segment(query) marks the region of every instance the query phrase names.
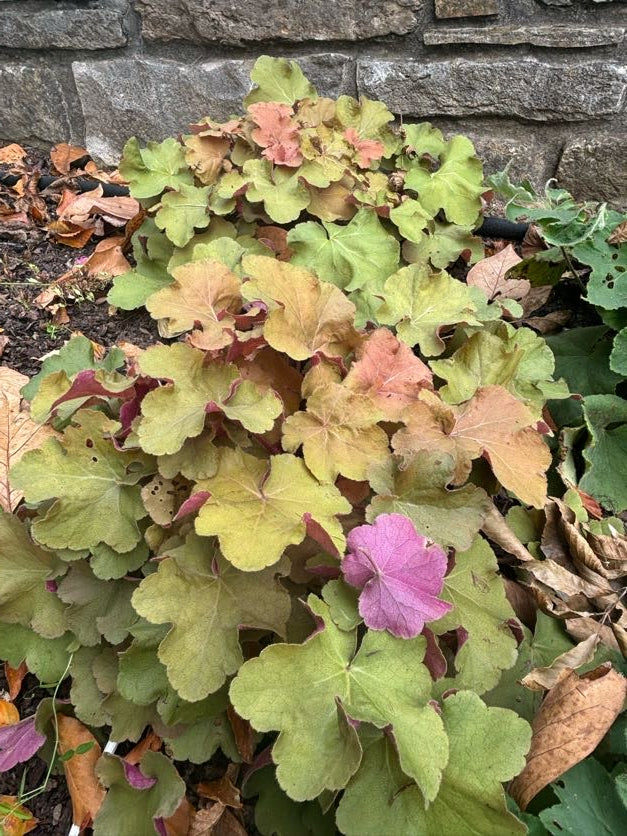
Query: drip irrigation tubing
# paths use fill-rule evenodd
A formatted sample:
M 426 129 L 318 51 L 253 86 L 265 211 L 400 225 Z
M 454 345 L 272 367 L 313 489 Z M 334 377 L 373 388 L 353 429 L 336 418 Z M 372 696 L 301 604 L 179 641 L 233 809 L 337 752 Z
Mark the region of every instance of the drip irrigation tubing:
M 514 241 L 522 241 L 528 229 L 528 224 L 522 223 L 516 223 L 503 218 L 495 217 L 485 217 L 474 233 L 484 238 L 504 239 Z M 90 191 L 101 185 L 104 197 L 129 196 L 129 188 L 120 184 L 107 183 L 87 178 L 72 179 L 72 186 L 82 192 Z M 38 182 L 39 188 L 44 189 L 63 179 L 53 175 L 41 175 Z M 9 186 L 15 185 L 20 178 L 16 175 L 0 173 L 0 183 Z

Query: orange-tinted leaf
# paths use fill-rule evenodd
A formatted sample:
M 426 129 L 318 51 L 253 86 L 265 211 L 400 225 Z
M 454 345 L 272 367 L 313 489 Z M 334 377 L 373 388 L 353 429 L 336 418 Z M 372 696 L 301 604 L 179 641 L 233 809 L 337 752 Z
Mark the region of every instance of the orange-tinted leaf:
M 287 230 L 281 227 L 275 226 L 258 226 L 255 231 L 255 237 L 271 249 L 276 255 L 278 260 L 287 261 L 291 259 L 293 253 L 287 243 Z
M 345 139 L 354 147 L 357 153 L 357 163 L 360 168 L 369 168 L 373 161 L 380 159 L 383 155 L 385 150 L 383 143 L 377 140 L 360 139 L 359 135 L 354 128 L 348 128 L 344 134 Z
M 211 185 L 215 183 L 222 170 L 222 164 L 230 148 L 230 143 L 229 139 L 222 137 L 195 135 L 186 136 L 184 142 L 186 147 L 185 154 L 186 161 L 197 179 L 205 185 Z
M 32 420 L 27 410 L 21 410 L 21 401 L 20 390 L 28 381 L 28 377 L 6 367 L 0 367 L 0 507 L 9 512 L 13 511 L 23 496 L 23 492 L 11 488 L 9 477 L 10 467 L 18 461 L 26 451 L 39 446 L 48 438 L 56 434 L 51 427 L 38 425 Z
M 75 718 L 63 715 L 58 715 L 59 751 L 61 755 L 84 743 L 94 743 L 90 750 L 81 754 L 75 754 L 63 763 L 68 788 L 72 802 L 73 822 L 80 826 L 85 826 L 94 819 L 104 799 L 106 792 L 96 777 L 95 766 L 102 753 L 101 749 L 93 736 L 85 726 Z
M 2 836 L 23 836 L 36 828 L 38 824 L 38 820 L 32 816 L 32 814 L 28 809 L 17 802 L 17 797 L 6 795 L 0 795 L 0 820 Z
M 11 700 L 15 700 L 20 692 L 23 680 L 28 672 L 28 669 L 25 662 L 21 663 L 18 668 L 12 668 L 6 661 L 4 664 L 4 671 L 9 689 L 9 695 Z
M 0 726 L 9 726 L 18 723 L 20 719 L 19 712 L 13 703 L 3 699 L 0 702 Z
M 529 291 L 532 285 L 525 279 L 507 279 L 506 274 L 509 269 L 522 261 L 511 244 L 502 250 L 474 265 L 467 274 L 467 284 L 480 288 L 487 295 L 488 299 L 493 299 L 498 296 L 515 299 L 522 299 Z
M 22 162 L 27 153 L 23 147 L 15 143 L 0 148 L 0 164 L 10 165 Z
M 188 836 L 193 821 L 195 817 L 196 811 L 188 799 L 184 797 L 173 815 L 168 818 L 164 821 L 167 836 Z
M 592 752 L 609 729 L 617 716 L 622 710 L 627 691 L 627 681 L 607 663 L 579 677 L 572 669 L 550 690 L 532 724 L 533 732 L 531 747 L 525 768 L 510 786 L 509 792 L 523 811 L 532 800 L 545 787 Z
M 356 358 L 345 381 L 346 386 L 357 393 L 368 396 L 382 413 L 387 421 L 398 421 L 403 409 L 417 399 L 422 388 L 433 389 L 431 371 L 413 352 L 406 344 L 401 342 L 389 329 L 379 328 L 370 334 L 368 338 L 357 349 Z
M 98 215 L 113 226 L 124 226 L 127 221 L 133 218 L 140 210 L 139 202 L 131 197 L 103 197 L 103 189 L 99 184 L 95 189 L 78 195 L 71 201 L 58 208 L 57 213 L 60 220 L 82 227 L 93 225 L 93 216 Z
M 253 120 L 258 127 L 252 131 L 252 137 L 255 142 L 264 149 L 262 153 L 264 157 L 279 165 L 292 166 L 300 166 L 303 160 L 299 145 L 298 126 L 292 121 L 293 111 L 291 106 L 274 102 L 260 102 L 249 106 L 248 110 Z
M 241 802 L 239 789 L 234 785 L 227 773 L 219 779 L 213 781 L 200 783 L 196 788 L 199 796 L 219 802 L 223 805 L 239 809 L 243 806 Z
M 50 158 L 57 171 L 62 174 L 68 174 L 72 163 L 88 155 L 88 152 L 84 148 L 64 143 L 59 143 L 50 150 Z
M 134 765 L 138 765 L 146 751 L 160 751 L 162 744 L 162 740 L 154 731 L 150 730 L 146 736 L 140 741 L 124 756 L 124 760 L 129 763 Z
M 114 236 L 100 241 L 91 255 L 83 265 L 90 276 L 95 276 L 99 274 L 105 274 L 111 276 L 118 276 L 130 270 L 131 266 L 125 257 L 123 253 L 124 236 Z
M 80 249 L 86 245 L 92 236 L 94 230 L 93 227 L 85 229 L 69 222 L 61 221 L 53 221 L 48 225 L 48 229 L 52 232 L 57 242 L 73 248 Z

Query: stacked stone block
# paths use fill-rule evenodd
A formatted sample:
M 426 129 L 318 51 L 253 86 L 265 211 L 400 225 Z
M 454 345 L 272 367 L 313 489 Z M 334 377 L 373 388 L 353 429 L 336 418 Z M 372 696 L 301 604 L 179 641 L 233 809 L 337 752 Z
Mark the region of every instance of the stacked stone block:
M 617 0 L 324 0 L 0 0 L 0 135 L 1 139 L 49 145 L 60 140 L 83 144 L 105 162 L 115 162 L 126 138 L 135 133 L 141 140 L 160 139 L 186 130 L 188 122 L 207 115 L 222 119 L 239 110 L 255 57 L 264 53 L 297 58 L 321 93 L 334 96 L 344 93 L 380 98 L 403 120 L 428 119 L 446 131 L 460 131 L 472 137 L 491 171 L 511 162 L 513 176 L 529 176 L 539 185 L 552 176 L 579 196 L 627 203 L 627 144 L 625 36 L 627 32 L 627 4 Z

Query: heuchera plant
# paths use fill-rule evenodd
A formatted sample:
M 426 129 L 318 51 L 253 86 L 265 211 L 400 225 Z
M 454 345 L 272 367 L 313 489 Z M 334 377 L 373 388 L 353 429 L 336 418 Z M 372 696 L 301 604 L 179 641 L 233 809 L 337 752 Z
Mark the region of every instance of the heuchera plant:
M 255 729 L 258 759 L 243 790 L 257 796 L 261 832 L 285 832 L 272 813 L 302 816 L 303 832 L 356 834 L 411 833 L 456 833 L 460 821 L 472 822 L 477 834 L 525 833 L 525 826 L 507 810 L 502 784 L 523 769 L 531 727 L 512 711 L 482 700 L 518 658 L 514 622 L 494 553 L 479 532 L 499 490 L 540 509 L 545 501 L 549 456 L 541 410 L 547 397 L 564 397 L 565 385 L 552 380 L 553 355 L 536 333 L 507 323 L 516 302 L 494 302 L 443 269 L 461 255 L 475 259 L 481 251 L 471 232 L 479 217 L 482 173 L 470 141 L 459 136 L 447 141 L 429 124 L 392 128 L 392 115 L 378 101 L 320 98 L 295 64 L 263 57 L 256 64 L 245 116 L 220 125 L 204 119 L 187 136 L 142 148 L 131 139 L 120 168 L 147 212 L 135 239 L 136 269 L 116 280 L 109 301 L 124 308 L 145 305 L 171 343 L 99 356 L 85 337 L 73 338 L 26 387 L 33 417 L 56 428 L 41 446 L 24 454 L 11 471 L 11 488 L 25 497 L 17 513 L 0 515 L 0 635 L 4 659 L 51 682 L 70 664 L 72 711 L 91 728 L 109 727 L 115 741 L 137 741 L 149 725 L 163 738 L 171 759 L 205 763 L 219 747 L 232 762 L 243 759 L 230 723 L 235 711 Z M 175 810 L 185 788 L 166 756 L 148 751 L 138 772 L 129 773 L 114 755 L 103 755 L 99 771 L 109 790 L 94 827 L 104 835 L 128 807 L 133 821 L 157 822 Z

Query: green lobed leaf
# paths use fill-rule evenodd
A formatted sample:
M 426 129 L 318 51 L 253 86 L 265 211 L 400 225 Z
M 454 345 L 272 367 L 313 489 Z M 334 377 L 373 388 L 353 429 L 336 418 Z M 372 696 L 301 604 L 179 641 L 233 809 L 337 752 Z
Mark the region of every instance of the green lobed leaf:
M 159 645 L 158 658 L 166 667 L 169 680 L 180 696 L 189 701 L 199 700 L 218 690 L 244 661 L 238 638 L 238 628 L 242 625 L 269 630 L 284 636 L 290 609 L 289 596 L 276 579 L 276 571 L 272 569 L 254 573 L 242 573 L 231 566 L 213 549 L 211 541 L 190 533 L 183 546 L 169 551 L 169 558 L 161 562 L 157 571 L 143 580 L 133 595 L 133 605 L 136 611 L 150 622 L 158 624 L 169 623 L 173 626 Z
M 122 177 L 129 182 L 131 193 L 137 199 L 150 198 L 158 195 L 167 188 L 176 189 L 183 185 L 192 185 L 194 176 L 187 166 L 183 145 L 174 138 L 169 138 L 160 143 L 150 141 L 144 149 L 140 148 L 138 140 L 134 137 L 125 144 L 119 170 Z
M 208 212 L 208 198 L 211 188 L 182 184 L 177 191 L 169 191 L 164 194 L 161 200 L 160 207 L 155 216 L 156 225 L 165 232 L 169 240 L 177 247 L 184 247 L 193 237 L 196 229 L 203 229 L 209 225 L 210 219 Z
M 297 62 L 263 55 L 258 58 L 251 73 L 251 79 L 255 86 L 244 100 L 245 107 L 257 102 L 270 101 L 291 104 L 303 98 L 315 99 L 317 95 L 315 89 L 305 77 Z
M 55 683 L 59 681 L 67 667 L 70 658 L 69 647 L 75 640 L 70 632 L 55 638 L 45 638 L 28 628 L 18 624 L 7 624 L 0 621 L 0 658 L 8 663 L 12 667 L 17 668 L 24 660 L 29 671 L 33 673 L 41 683 Z
M 411 640 L 398 639 L 385 632 L 368 632 L 356 654 L 356 633 L 338 630 L 331 618 L 328 606 L 313 595 L 308 598 L 308 606 L 322 622 L 320 628 L 302 645 L 275 645 L 265 648 L 258 658 L 247 661 L 240 669 L 230 688 L 230 696 L 235 709 L 259 731 L 280 730 L 272 754 L 279 783 L 293 800 L 315 799 L 324 789 L 342 789 L 358 768 L 362 750 L 355 730 L 345 716 L 383 728 L 391 724 L 401 760 L 406 771 L 415 778 L 426 798 L 431 800 L 437 795 L 441 773 L 448 756 L 448 746 L 439 715 L 428 703 L 431 689 L 431 676 L 422 662 L 427 643 L 421 636 Z
M 582 452 L 587 463 L 586 471 L 579 482 L 579 487 L 599 501 L 603 506 L 615 513 L 619 513 L 627 508 L 627 483 L 623 475 L 627 472 L 627 401 L 615 395 L 591 395 L 584 398 L 583 405 L 584 418 L 592 439 Z

